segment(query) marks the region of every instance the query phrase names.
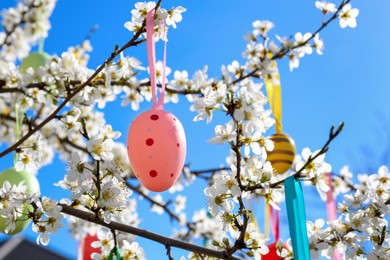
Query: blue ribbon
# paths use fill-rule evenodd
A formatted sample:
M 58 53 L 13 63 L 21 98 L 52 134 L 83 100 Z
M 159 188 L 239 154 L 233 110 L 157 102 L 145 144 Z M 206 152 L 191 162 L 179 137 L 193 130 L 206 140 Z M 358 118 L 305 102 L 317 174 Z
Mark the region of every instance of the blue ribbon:
M 306 218 L 304 200 L 300 181 L 295 179 L 295 176 L 291 176 L 284 180 L 286 202 L 289 225 L 290 234 L 294 253 L 294 260 L 309 260 L 310 258 L 309 244 L 308 240 L 306 224 Z

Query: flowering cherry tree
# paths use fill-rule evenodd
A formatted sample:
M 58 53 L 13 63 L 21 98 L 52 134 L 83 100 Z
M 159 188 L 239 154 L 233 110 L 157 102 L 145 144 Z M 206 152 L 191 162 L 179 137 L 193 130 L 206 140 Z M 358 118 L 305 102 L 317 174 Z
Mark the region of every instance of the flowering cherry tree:
M 123 51 L 146 42 L 146 13 L 155 8 L 155 39 L 165 41 L 171 28 L 179 28 L 186 9 L 180 5 L 167 10 L 163 2 L 136 2 L 125 26 L 132 38 L 123 46 L 113 46 L 113 51 L 97 69 L 88 68 L 89 54 L 92 48 L 88 39 L 79 45 L 70 47 L 58 56 L 47 56 L 43 65 L 25 68 L 20 62 L 28 57 L 32 46 L 47 36 L 50 28 L 50 16 L 55 6 L 56 0 L 22 0 L 15 6 L 2 11 L 2 29 L 0 37 L 0 142 L 9 145 L 0 152 L 0 157 L 15 152 L 15 171 L 25 170 L 34 176 L 42 166 L 52 163 L 55 154 L 68 163 L 63 176 L 55 185 L 71 192 L 70 197 L 57 201 L 50 198 L 50 194 L 28 193 L 23 182 L 15 186 L 6 180 L 0 189 L 0 216 L 5 219 L 4 232 L 11 233 L 21 218 L 33 220 L 32 228 L 37 234 L 37 243 L 47 245 L 59 228 L 63 228 L 62 219 L 66 216 L 72 235 L 78 240 L 94 229 L 99 239 L 92 246 L 101 248 L 101 253 L 93 253 L 92 259 L 107 259 L 113 248 L 118 249 L 123 259 L 143 259 L 148 257 L 136 239 L 137 235 L 155 241 L 165 246 L 169 260 L 173 246 L 189 251 L 183 258 L 198 259 L 222 258 L 227 259 L 260 258 L 269 252 L 268 243 L 269 237 L 260 230 L 248 202 L 253 199 L 262 198 L 277 211 L 284 198 L 284 180 L 292 175 L 317 189 L 323 199 L 330 188 L 326 174 L 332 171 L 330 164 L 325 162 L 325 155 L 334 138 L 341 132 L 343 125 L 331 129 L 327 142 L 317 150 L 304 149 L 289 171 L 283 174 L 276 174 L 272 165 L 267 159 L 267 151 L 274 150 L 274 143 L 269 137 L 269 130 L 275 123 L 271 110 L 266 107 L 268 100 L 263 90 L 263 82 L 267 79 L 277 80 L 276 61 L 287 58 L 290 70 L 298 69 L 301 58 L 314 53 L 323 55 L 324 43 L 319 34 L 331 23 L 338 22 L 341 28 L 356 27 L 359 10 L 353 7 L 350 0 L 314 2 L 322 21 L 314 32 L 298 32 L 291 36 L 273 36 L 272 31 L 274 25 L 271 21 L 257 20 L 252 23 L 252 32 L 245 36 L 247 45 L 243 53 L 245 61 L 242 65 L 237 61 L 222 66 L 220 79 L 208 77 L 207 67 L 199 70 L 190 76 L 185 69 L 176 71 L 166 68 L 167 82 L 165 101 L 175 103 L 185 97 L 191 104 L 190 109 L 195 113 L 194 121 L 212 122 L 214 113 L 223 113 L 226 117 L 225 123 L 215 127 L 215 135 L 209 142 L 228 145 L 230 149 L 225 167 L 196 171 L 186 166 L 178 182 L 170 189 L 171 197 L 169 201 L 159 194 L 153 196 L 137 182 L 128 159 L 125 145 L 117 141 L 122 134 L 111 127 L 103 112 L 106 104 L 120 98 L 123 105 L 137 111 L 142 102 L 151 100 L 150 80 L 145 67 L 137 57 L 124 56 Z M 389 213 L 390 185 L 388 169 L 383 165 L 376 174 L 359 176 L 359 183 L 353 183 L 350 171 L 346 167 L 332 177 L 333 197 L 344 196 L 338 205 L 339 219 L 326 222 L 320 219 L 314 222 L 307 221 L 311 257 L 332 257 L 335 250 L 348 259 L 390 259 L 388 225 L 385 216 Z M 140 221 L 136 210 L 139 203 L 148 203 L 152 212 L 166 214 L 182 228 L 173 232 L 173 237 L 166 237 L 137 227 Z M 209 184 L 196 196 L 206 196 L 208 207 L 198 209 L 192 217 L 185 213 L 187 198 L 177 192 L 203 178 Z M 277 253 L 281 259 L 294 259 L 294 253 L 289 240 L 277 242 Z M 157 80 L 162 81 L 162 63 L 157 61 Z M 198 246 L 199 237 L 205 242 Z M 366 248 L 368 242 L 373 250 Z

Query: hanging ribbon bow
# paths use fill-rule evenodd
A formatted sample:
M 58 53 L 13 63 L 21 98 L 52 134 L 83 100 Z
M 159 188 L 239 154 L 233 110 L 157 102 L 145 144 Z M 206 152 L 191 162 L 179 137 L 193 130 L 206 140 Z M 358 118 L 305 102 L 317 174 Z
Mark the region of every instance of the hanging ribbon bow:
M 113 260 L 113 257 L 115 253 L 116 259 L 117 260 L 121 260 L 120 252 L 118 248 L 115 246 L 110 252 L 109 257 L 108 255 L 108 260 Z
M 309 245 L 307 233 L 305 208 L 302 190 L 301 184 L 299 180 L 296 180 L 294 175 L 293 175 L 284 180 L 286 202 L 289 225 L 290 234 L 292 242 L 295 260 L 309 260 L 310 256 Z
M 157 94 L 156 71 L 156 66 L 155 68 L 156 60 L 155 48 L 154 27 L 155 27 L 154 20 L 154 14 L 155 12 L 153 8 L 147 13 L 146 20 L 147 47 L 147 52 L 150 74 L 150 78 L 152 97 L 153 108 L 163 109 L 164 102 L 164 98 L 166 79 L 166 42 L 165 40 L 164 49 L 163 63 L 162 72 L 162 80 L 160 97 L 157 102 Z

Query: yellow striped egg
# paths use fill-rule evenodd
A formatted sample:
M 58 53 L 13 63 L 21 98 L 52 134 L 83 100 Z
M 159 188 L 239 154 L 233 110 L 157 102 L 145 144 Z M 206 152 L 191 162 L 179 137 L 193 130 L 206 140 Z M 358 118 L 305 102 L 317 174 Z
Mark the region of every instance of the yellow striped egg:
M 270 137 L 274 144 L 274 149 L 271 151 L 267 151 L 267 160 L 271 162 L 273 168 L 276 173 L 282 174 L 289 170 L 294 162 L 295 152 L 296 151 L 295 146 L 295 142 L 291 137 L 286 134 L 281 133 L 277 133 Z

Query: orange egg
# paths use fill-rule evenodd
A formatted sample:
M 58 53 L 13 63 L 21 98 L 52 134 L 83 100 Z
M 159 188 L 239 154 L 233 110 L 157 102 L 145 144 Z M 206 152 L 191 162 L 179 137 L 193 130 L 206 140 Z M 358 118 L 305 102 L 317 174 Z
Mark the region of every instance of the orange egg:
M 128 156 L 134 172 L 136 176 L 143 186 L 151 191 L 160 192 L 169 189 L 176 181 L 179 177 L 185 162 L 186 150 L 186 141 L 184 129 L 181 123 L 173 114 L 161 109 L 151 109 L 141 114 L 134 120 L 129 129 L 127 145 Z
M 295 148 L 295 142 L 291 137 L 286 134 L 278 133 L 271 136 L 270 138 L 274 143 L 274 149 L 271 151 L 267 151 L 267 160 L 271 162 L 273 168 L 276 173 L 282 174 L 288 171 L 291 167 L 294 161 L 295 153 L 296 149 Z

